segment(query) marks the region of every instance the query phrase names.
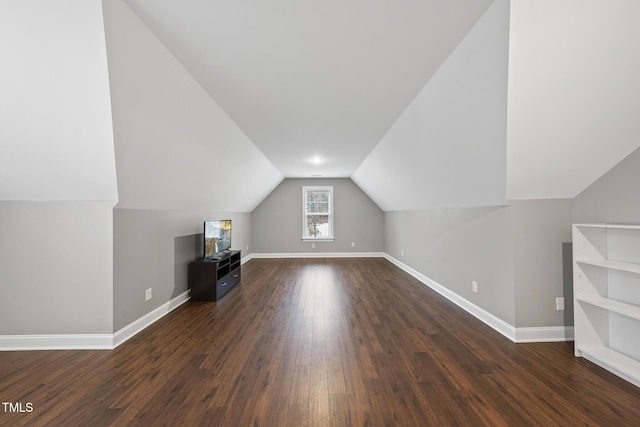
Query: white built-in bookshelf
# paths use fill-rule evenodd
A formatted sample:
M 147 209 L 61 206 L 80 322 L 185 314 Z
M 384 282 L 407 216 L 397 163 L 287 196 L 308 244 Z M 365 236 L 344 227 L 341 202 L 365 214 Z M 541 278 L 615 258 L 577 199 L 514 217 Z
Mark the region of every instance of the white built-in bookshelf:
M 640 387 L 640 225 L 590 224 L 574 224 L 573 229 L 574 314 L 575 342 L 575 355 L 589 360 Z

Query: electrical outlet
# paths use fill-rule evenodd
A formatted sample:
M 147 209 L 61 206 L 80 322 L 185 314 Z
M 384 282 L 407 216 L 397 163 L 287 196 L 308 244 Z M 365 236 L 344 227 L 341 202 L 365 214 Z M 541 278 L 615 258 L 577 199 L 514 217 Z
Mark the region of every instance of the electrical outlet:
M 354 248 L 355 248 L 356 245 L 355 242 L 351 242 L 351 247 Z
M 559 311 L 564 311 L 565 309 L 565 301 L 564 297 L 557 297 L 556 300 L 556 310 Z
M 314 248 L 316 247 L 314 242 L 313 244 L 312 242 L 311 247 Z
M 399 251 L 401 252 L 401 256 L 404 256 L 404 251 L 403 250 Z
M 145 300 L 148 301 L 152 299 L 152 288 L 147 288 L 145 294 Z
M 246 245 L 246 249 L 248 252 L 249 248 L 249 245 Z
M 474 293 L 478 293 L 478 285 L 476 281 L 472 281 L 472 290 Z

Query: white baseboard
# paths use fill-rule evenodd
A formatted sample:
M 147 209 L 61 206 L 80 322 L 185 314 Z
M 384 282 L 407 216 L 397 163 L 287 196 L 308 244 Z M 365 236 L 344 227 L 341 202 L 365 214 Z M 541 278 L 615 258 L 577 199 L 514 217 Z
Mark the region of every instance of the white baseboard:
M 516 328 L 441 285 L 414 269 L 401 262 L 387 254 L 384 255 L 386 259 L 457 305 L 512 341 L 517 343 L 536 342 L 546 342 L 569 341 L 573 340 L 573 327 L 544 327 Z
M 115 348 L 126 341 L 167 314 L 186 302 L 190 299 L 190 291 L 188 290 L 159 307 L 121 329 L 113 334 L 113 348 Z
M 381 252 L 326 252 L 324 253 L 316 252 L 310 253 L 255 253 L 248 255 L 252 258 L 352 258 L 375 257 L 385 257 L 385 254 Z
M 546 342 L 553 342 L 574 341 L 574 326 L 558 326 L 556 327 L 536 327 L 516 328 L 516 336 L 514 342 L 519 343 Z
M 140 318 L 113 334 L 86 334 L 16 335 L 0 336 L 0 351 L 45 350 L 112 350 L 127 340 L 190 299 L 188 290 Z
M 574 336 L 574 327 L 540 327 L 516 328 L 483 309 L 463 298 L 414 269 L 385 253 L 373 252 L 342 252 L 340 253 L 252 253 L 242 259 L 242 264 L 254 258 L 334 258 L 357 257 L 383 257 L 457 305 L 512 341 L 518 343 L 572 341 Z M 188 290 L 128 325 L 113 334 L 18 335 L 0 336 L 0 351 L 41 350 L 76 350 L 113 349 L 129 339 L 190 299 Z
M 113 349 L 113 334 L 51 334 L 49 335 L 14 335 L 0 336 L 0 351 L 44 350 L 104 350 Z

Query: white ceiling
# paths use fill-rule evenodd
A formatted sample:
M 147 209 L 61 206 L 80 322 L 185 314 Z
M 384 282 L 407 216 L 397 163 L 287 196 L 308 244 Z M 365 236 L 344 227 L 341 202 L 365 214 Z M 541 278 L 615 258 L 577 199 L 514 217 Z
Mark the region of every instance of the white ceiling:
M 348 1 L 254 0 L 223 1 L 219 0 L 157 0 L 152 2 L 141 0 L 126 0 L 128 4 L 159 39 L 285 177 L 320 175 L 328 177 L 350 177 L 494 0 L 352 0 Z M 321 157 L 322 163 L 315 165 L 308 163 L 313 156 Z
M 543 1 L 511 0 L 508 103 L 507 194 L 508 199 L 573 198 L 640 146 L 640 48 L 640 26 L 638 22 L 640 3 L 636 0 L 585 1 L 581 0 Z
M 351 178 L 385 211 L 426 209 L 446 207 L 471 207 L 504 205 L 506 201 L 506 141 L 508 46 L 509 34 L 509 1 L 496 0 L 395 123 L 354 174 Z
M 104 12 L 110 83 L 119 197 L 118 209 L 186 209 L 240 212 L 250 212 L 281 182 L 282 176 L 221 108 L 197 83 L 186 70 L 125 3 L 113 0 L 105 3 Z
M 37 5 L 24 1 L 0 2 L 0 200 L 118 200 L 107 63 L 101 3 L 82 0 L 68 0 L 63 7 L 55 2 L 44 1 Z
M 0 73 L 0 200 L 109 200 L 153 207 L 172 198 L 162 193 L 150 201 L 145 183 L 154 175 L 173 171 L 172 206 L 192 207 L 203 192 L 182 193 L 178 182 L 206 181 L 188 161 L 173 152 L 206 152 L 201 161 L 225 158 L 232 169 L 246 177 L 244 188 L 234 190 L 246 198 L 238 209 L 249 209 L 283 178 L 308 176 L 351 177 L 379 204 L 393 210 L 499 203 L 498 192 L 510 199 L 575 197 L 640 145 L 639 25 L 640 1 L 585 2 L 581 0 L 370 0 L 317 1 L 305 0 L 237 1 L 203 0 L 71 0 L 53 10 L 48 0 L 2 3 L 0 17 L 0 51 L 4 61 Z M 107 28 L 119 37 L 105 41 L 100 9 L 114 3 L 124 6 Z M 508 103 L 504 112 L 502 65 L 508 60 Z M 506 38 L 489 30 L 497 25 L 502 32 L 509 25 L 509 53 L 500 53 Z M 209 195 L 209 205 L 228 205 L 227 195 Z M 152 157 L 144 150 L 132 158 L 124 155 L 145 145 L 156 148 Z M 308 162 L 315 155 L 325 160 L 317 166 Z M 506 113 L 506 145 L 501 131 Z M 137 18 L 135 24 L 121 17 L 129 14 Z M 195 148 L 180 151 L 187 142 Z

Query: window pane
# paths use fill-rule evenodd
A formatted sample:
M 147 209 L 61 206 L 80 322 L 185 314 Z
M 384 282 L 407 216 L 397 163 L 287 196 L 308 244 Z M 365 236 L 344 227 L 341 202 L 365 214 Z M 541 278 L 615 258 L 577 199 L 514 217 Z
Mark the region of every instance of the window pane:
M 324 237 L 329 238 L 329 219 L 328 215 L 307 215 L 306 217 L 307 237 L 321 238 Z
M 329 191 L 307 191 L 306 208 L 306 213 L 329 213 Z

